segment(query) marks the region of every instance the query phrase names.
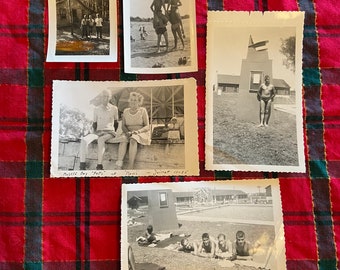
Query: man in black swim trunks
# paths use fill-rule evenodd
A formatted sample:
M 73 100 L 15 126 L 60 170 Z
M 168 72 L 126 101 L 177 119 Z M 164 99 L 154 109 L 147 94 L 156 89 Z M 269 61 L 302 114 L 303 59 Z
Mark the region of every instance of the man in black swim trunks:
M 275 90 L 274 86 L 270 83 L 270 78 L 267 74 L 264 78 L 265 83 L 262 83 L 257 93 L 257 98 L 260 103 L 260 123 L 259 127 L 263 127 L 263 126 L 267 127 L 268 125 L 269 120 L 271 111 L 271 103 L 273 102 L 275 95 Z

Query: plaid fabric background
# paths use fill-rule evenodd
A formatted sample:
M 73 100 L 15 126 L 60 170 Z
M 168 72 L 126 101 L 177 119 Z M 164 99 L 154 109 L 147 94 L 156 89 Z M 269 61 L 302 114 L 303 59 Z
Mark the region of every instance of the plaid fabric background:
M 137 75 L 125 74 L 123 70 L 123 55 L 122 2 L 118 3 L 118 16 L 119 54 L 117 63 L 46 63 L 48 13 L 46 0 L 22 0 L 18 1 L 2 1 L 0 15 L 0 232 L 0 269 L 64 270 L 73 269 L 120 269 L 120 184 L 134 182 L 209 180 L 280 177 L 287 252 L 287 269 L 324 270 L 340 269 L 338 262 L 340 247 L 340 146 L 339 142 L 340 134 L 340 79 L 338 50 L 340 38 L 340 3 L 336 0 L 207 0 L 196 0 L 197 18 L 198 57 L 199 71 L 195 73 L 162 75 Z M 244 10 L 248 11 L 287 10 L 301 10 L 306 12 L 303 55 L 303 92 L 307 174 L 227 172 L 209 172 L 204 170 L 205 78 L 206 16 L 208 10 Z M 199 177 L 128 178 L 94 179 L 87 178 L 67 179 L 49 179 L 49 168 L 51 128 L 51 85 L 53 79 L 68 80 L 135 80 L 192 77 L 196 78 L 198 86 L 199 155 L 201 172 Z

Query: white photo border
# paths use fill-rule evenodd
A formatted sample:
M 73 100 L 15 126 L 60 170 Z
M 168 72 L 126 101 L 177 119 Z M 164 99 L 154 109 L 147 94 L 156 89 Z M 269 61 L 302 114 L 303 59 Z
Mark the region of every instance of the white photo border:
M 304 151 L 304 141 L 302 107 L 302 45 L 303 37 L 304 12 L 295 12 L 291 11 L 287 12 L 249 12 L 215 11 L 208 11 L 207 30 L 207 61 L 206 84 L 206 125 L 205 166 L 206 170 L 219 170 L 242 171 L 262 171 L 285 172 L 297 172 L 302 173 L 306 171 Z M 218 164 L 214 163 L 213 125 L 214 118 L 213 111 L 213 85 L 216 80 L 213 76 L 216 76 L 213 62 L 209 59 L 214 50 L 214 29 L 218 26 L 229 28 L 250 27 L 258 28 L 267 27 L 294 27 L 296 31 L 295 66 L 295 83 L 294 87 L 296 91 L 295 99 L 296 109 L 297 155 L 298 165 L 288 166 L 273 165 L 263 164 L 264 165 L 238 163 L 234 164 Z
M 196 90 L 196 80 L 192 78 L 187 79 L 181 79 L 154 81 L 71 81 L 63 81 L 57 80 L 53 81 L 52 127 L 51 150 L 51 160 L 50 171 L 51 177 L 103 177 L 140 176 L 199 176 L 198 145 L 197 105 Z M 183 168 L 179 168 L 145 169 L 138 169 L 128 170 L 127 169 L 107 170 L 81 170 L 74 168 L 74 170 L 61 170 L 58 168 L 59 160 L 59 139 L 60 117 L 60 108 L 63 100 L 72 99 L 72 90 L 76 86 L 81 91 L 94 92 L 94 96 L 106 89 L 127 89 L 133 87 L 160 87 L 179 86 L 183 87 L 184 105 L 184 152 L 185 154 Z M 78 98 L 73 96 L 73 101 Z
M 46 61 L 49 62 L 117 62 L 118 56 L 118 44 L 117 31 L 118 25 L 117 4 L 115 0 L 113 1 L 109 0 L 109 7 L 110 29 L 110 38 L 109 55 L 56 55 L 57 20 L 56 9 L 56 4 L 57 0 L 48 0 L 48 16 L 49 20 L 48 25 L 48 45 Z
M 128 239 L 128 215 L 127 194 L 132 191 L 171 190 L 174 192 L 187 192 L 195 188 L 210 188 L 211 190 L 226 189 L 228 187 L 232 190 L 258 189 L 260 186 L 264 187 L 271 186 L 273 211 L 273 221 L 270 225 L 274 226 L 275 236 L 272 248 L 268 250 L 266 262 L 270 261 L 273 270 L 286 270 L 286 259 L 285 240 L 283 219 L 281 195 L 279 179 L 274 178 L 272 179 L 257 179 L 218 181 L 203 181 L 197 182 L 155 183 L 122 184 L 121 217 L 121 270 L 128 270 L 128 249 L 130 246 Z M 147 253 L 150 247 L 143 247 Z M 260 225 L 262 221 L 258 221 L 256 224 Z M 174 251 L 168 250 L 169 254 Z M 267 224 L 264 221 L 263 224 Z M 239 263 L 243 263 L 240 260 Z M 232 223 L 237 221 L 234 220 Z M 142 263 L 138 261 L 137 263 Z
M 190 23 L 189 28 L 190 32 L 188 36 L 190 37 L 190 65 L 177 65 L 166 67 L 133 67 L 131 64 L 131 38 L 130 40 L 131 32 L 130 22 L 131 8 L 131 0 L 123 0 L 123 17 L 124 39 L 124 72 L 128 73 L 145 74 L 166 74 L 173 73 L 194 72 L 198 70 L 197 57 L 197 47 L 196 24 L 196 5 L 195 0 L 188 0 L 191 2 L 189 6 L 191 11 L 189 13 L 190 17 Z M 171 31 L 168 31 L 168 36 L 171 36 Z M 146 5 L 146 9 L 150 9 L 150 7 Z

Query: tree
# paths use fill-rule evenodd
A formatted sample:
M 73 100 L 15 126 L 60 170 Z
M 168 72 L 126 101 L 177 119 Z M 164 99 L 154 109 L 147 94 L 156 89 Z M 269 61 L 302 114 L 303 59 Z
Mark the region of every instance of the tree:
M 295 72 L 295 44 L 296 40 L 295 36 L 292 36 L 285 39 L 281 39 L 280 53 L 281 53 L 287 58 L 283 60 L 283 64 L 287 67 L 286 68 L 291 70 Z

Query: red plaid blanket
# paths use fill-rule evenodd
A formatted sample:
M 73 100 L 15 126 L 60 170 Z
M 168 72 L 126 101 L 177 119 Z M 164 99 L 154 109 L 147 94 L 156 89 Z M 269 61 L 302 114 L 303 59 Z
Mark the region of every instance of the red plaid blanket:
M 339 245 L 340 181 L 340 123 L 340 108 L 339 67 L 338 46 L 340 30 L 340 6 L 337 0 L 223 0 L 196 0 L 198 52 L 198 72 L 189 74 L 163 75 L 130 75 L 123 72 L 123 57 L 122 0 L 118 4 L 118 16 L 119 54 L 117 63 L 45 63 L 48 36 L 47 27 L 48 17 L 46 0 L 2 1 L 0 16 L 0 139 L 1 143 L 0 158 L 0 269 L 120 269 L 120 189 L 122 183 L 137 182 L 207 180 L 280 177 L 287 256 L 287 269 L 338 269 Z M 301 10 L 306 12 L 304 34 L 303 63 L 304 133 L 306 141 L 306 154 L 307 174 L 261 173 L 204 171 L 204 158 L 206 29 L 207 10 L 241 10 L 252 11 Z M 66 179 L 49 179 L 49 168 L 51 129 L 52 80 L 135 80 L 171 78 L 193 76 L 197 79 L 199 137 L 200 177 L 187 177 L 92 179 L 88 178 Z

